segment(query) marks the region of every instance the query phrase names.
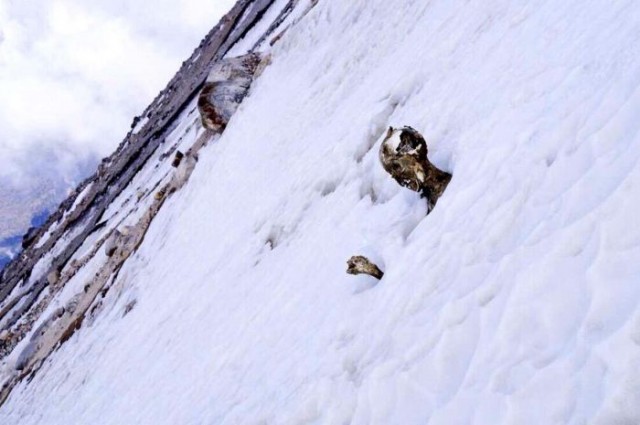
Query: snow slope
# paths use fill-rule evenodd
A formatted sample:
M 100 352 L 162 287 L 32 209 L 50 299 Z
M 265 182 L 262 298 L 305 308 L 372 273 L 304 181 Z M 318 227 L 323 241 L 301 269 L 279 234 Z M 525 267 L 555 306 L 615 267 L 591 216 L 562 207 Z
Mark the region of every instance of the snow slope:
M 636 1 L 522 1 L 322 0 L 285 33 L 272 49 L 272 63 L 257 80 L 223 135 L 205 147 L 188 184 L 165 202 L 136 253 L 127 260 L 104 301 L 103 311 L 48 358 L 33 380 L 20 382 L 0 410 L 1 424 L 640 424 L 640 166 L 640 54 L 640 6 Z M 376 154 L 387 126 L 411 125 L 426 135 L 431 161 L 454 177 L 434 211 L 427 216 L 425 201 L 397 184 L 383 171 Z M 346 259 L 362 252 L 375 259 L 386 274 L 380 282 L 345 274 Z M 176 131 L 194 140 L 193 114 L 184 113 Z

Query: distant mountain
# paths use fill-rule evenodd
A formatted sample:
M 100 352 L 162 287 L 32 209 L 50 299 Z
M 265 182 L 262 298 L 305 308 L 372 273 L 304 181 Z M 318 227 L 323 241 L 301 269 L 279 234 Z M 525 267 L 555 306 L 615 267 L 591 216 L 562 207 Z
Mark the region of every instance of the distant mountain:
M 20 249 L 20 244 L 22 237 L 30 227 L 39 227 L 44 224 L 50 212 L 56 209 L 60 202 L 69 195 L 82 179 L 89 175 L 99 161 L 95 157 L 79 157 L 71 167 L 61 165 L 55 151 L 44 149 L 34 151 L 29 155 L 32 159 L 29 163 L 24 165 L 24 174 L 18 180 L 6 178 L 0 181 L 0 240 L 3 241 L 0 247 L 0 270 Z

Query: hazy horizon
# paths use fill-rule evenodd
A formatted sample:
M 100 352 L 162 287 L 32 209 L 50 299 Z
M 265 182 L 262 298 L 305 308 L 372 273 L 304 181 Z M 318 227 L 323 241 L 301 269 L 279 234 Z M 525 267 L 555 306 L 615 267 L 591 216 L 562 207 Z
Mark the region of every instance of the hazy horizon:
M 134 2 L 100 0 L 89 4 L 76 0 L 17 2 L 9 0 L 0 0 L 0 132 L 0 186 L 0 241 L 23 234 L 27 230 L 34 215 L 52 209 L 79 183 L 92 172 L 101 158 L 111 153 L 127 133 L 134 117 L 141 113 L 189 56 L 206 33 L 233 4 L 236 0 L 194 0 L 182 3 L 170 0 Z M 0 246 L 0 268 L 3 253 Z

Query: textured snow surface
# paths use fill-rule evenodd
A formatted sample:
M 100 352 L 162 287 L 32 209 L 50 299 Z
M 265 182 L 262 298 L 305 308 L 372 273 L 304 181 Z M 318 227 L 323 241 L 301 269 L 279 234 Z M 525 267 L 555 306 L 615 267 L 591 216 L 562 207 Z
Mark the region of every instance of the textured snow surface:
M 189 183 L 165 202 L 138 251 L 125 263 L 100 315 L 53 354 L 31 382 L 18 385 L 0 411 L 1 424 L 640 424 L 640 68 L 640 5 L 635 1 L 525 1 L 322 0 L 274 46 L 272 63 L 258 79 L 221 138 L 205 147 Z M 397 185 L 382 169 L 376 153 L 387 126 L 410 125 L 425 134 L 431 162 L 454 176 L 431 215 L 418 195 Z M 386 273 L 380 282 L 345 274 L 346 259 L 361 252 L 373 258 Z M 135 307 L 123 317 L 123 308 L 134 299 Z

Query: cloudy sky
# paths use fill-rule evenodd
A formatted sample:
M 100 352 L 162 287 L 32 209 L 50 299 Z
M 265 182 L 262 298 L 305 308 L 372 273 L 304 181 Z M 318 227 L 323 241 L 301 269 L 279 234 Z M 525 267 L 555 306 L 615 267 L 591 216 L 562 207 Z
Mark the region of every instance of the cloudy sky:
M 0 240 L 10 223 L 7 210 L 21 209 L 18 200 L 32 196 L 60 197 L 61 186 L 73 185 L 88 174 L 100 158 L 110 153 L 124 137 L 134 116 L 140 113 L 163 87 L 208 31 L 236 0 L 0 0 Z M 38 207 L 25 205 L 24 210 Z

